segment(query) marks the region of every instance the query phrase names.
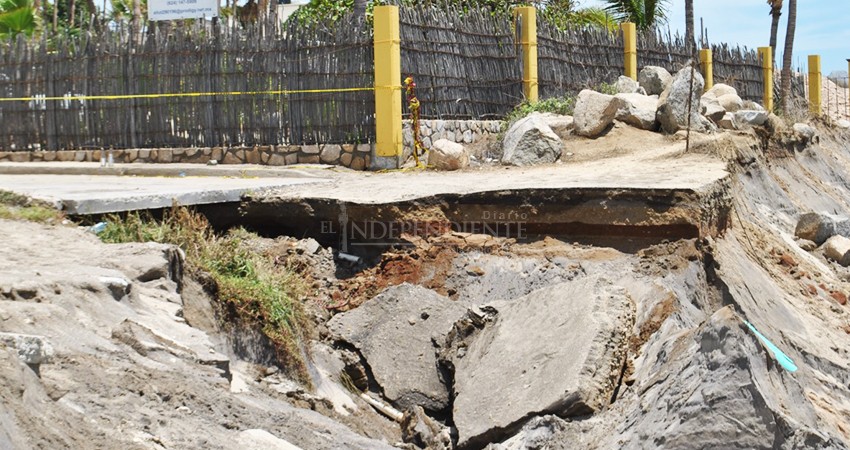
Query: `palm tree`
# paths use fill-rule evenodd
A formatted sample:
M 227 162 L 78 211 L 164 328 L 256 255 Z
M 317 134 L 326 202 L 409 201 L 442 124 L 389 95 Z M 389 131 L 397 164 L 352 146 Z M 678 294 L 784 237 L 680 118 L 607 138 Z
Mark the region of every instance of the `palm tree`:
M 35 11 L 30 0 L 0 0 L 0 38 L 12 37 L 18 34 L 22 33 L 28 36 L 32 35 L 36 27 Z
M 694 19 L 694 7 L 693 0 L 685 0 L 686 39 L 686 43 L 689 48 L 693 48 L 695 44 Z
M 772 49 L 772 53 L 775 59 L 776 52 L 776 48 L 778 28 L 780 18 L 781 14 L 781 10 L 783 5 L 783 0 L 766 0 L 771 9 L 770 14 L 772 18 L 770 40 L 770 46 Z
M 788 19 L 783 56 L 783 63 L 781 77 L 781 98 L 783 109 L 787 111 L 789 97 L 791 92 L 791 81 L 792 75 L 791 70 L 793 49 L 796 25 L 797 0 L 789 0 L 788 13 Z
M 668 0 L 605 0 L 608 5 L 604 8 L 617 22 L 634 22 L 639 30 L 646 30 L 666 21 L 666 16 Z

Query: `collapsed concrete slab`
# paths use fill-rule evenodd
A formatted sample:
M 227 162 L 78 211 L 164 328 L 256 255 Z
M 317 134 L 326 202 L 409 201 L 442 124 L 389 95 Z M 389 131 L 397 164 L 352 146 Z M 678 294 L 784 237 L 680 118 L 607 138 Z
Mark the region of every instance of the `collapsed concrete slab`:
M 358 349 L 367 362 L 376 381 L 381 387 L 386 398 L 399 408 L 406 409 L 418 405 L 434 412 L 449 407 L 449 394 L 437 367 L 436 351 L 432 339 L 440 342 L 455 321 L 464 314 L 465 307 L 424 287 L 407 284 L 403 284 L 389 288 L 379 295 L 354 310 L 336 316 L 328 322 L 328 327 L 333 338 L 350 344 Z
M 625 290 L 598 276 L 547 287 L 515 300 L 497 302 L 470 309 L 465 317 L 454 326 L 440 357 L 454 372 L 454 393 L 453 418 L 458 431 L 458 446 L 463 447 L 496 441 L 521 427 L 526 420 L 536 415 L 555 414 L 562 416 L 583 415 L 598 411 L 609 402 L 624 363 L 628 338 L 634 321 L 634 305 Z

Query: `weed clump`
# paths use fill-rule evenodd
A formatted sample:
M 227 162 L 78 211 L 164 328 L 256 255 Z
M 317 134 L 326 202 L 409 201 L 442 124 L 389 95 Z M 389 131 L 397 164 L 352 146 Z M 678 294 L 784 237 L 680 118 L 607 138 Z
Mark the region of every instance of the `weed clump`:
M 227 327 L 239 323 L 259 328 L 274 345 L 279 362 L 294 376 L 307 383 L 309 379 L 300 344 L 309 334 L 310 324 L 300 300 L 305 289 L 301 277 L 285 265 L 277 264 L 271 256 L 252 247 L 258 236 L 241 228 L 234 229 L 223 235 L 216 235 L 204 217 L 184 207 L 174 207 L 159 221 L 148 214 L 130 213 L 123 217 L 108 216 L 106 228 L 98 235 L 106 243 L 144 242 L 150 241 L 177 245 L 185 252 L 187 269 L 199 278 L 213 281 L 219 310 L 231 323 L 224 323 Z
M 11 192 L 0 190 L 0 219 L 15 220 L 21 220 L 42 223 L 59 223 L 64 219 L 64 215 L 59 211 L 48 203 L 32 199 L 26 196 Z

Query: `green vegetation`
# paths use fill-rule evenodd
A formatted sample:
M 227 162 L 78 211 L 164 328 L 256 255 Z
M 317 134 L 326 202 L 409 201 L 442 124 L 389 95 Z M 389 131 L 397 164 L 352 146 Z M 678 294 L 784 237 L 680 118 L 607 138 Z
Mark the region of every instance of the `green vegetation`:
M 35 10 L 30 0 L 0 0 L 0 38 L 5 38 L 14 36 L 21 33 L 30 36 L 35 32 L 37 26 Z
M 669 0 L 605 0 L 608 5 L 605 9 L 617 22 L 633 22 L 639 30 L 648 30 L 667 21 L 667 11 L 669 7 Z
M 304 288 L 302 279 L 285 265 L 280 265 L 268 254 L 253 248 L 258 236 L 239 227 L 221 236 L 215 234 L 204 217 L 183 207 L 175 207 L 160 220 L 155 220 L 149 215 L 130 213 L 125 217 L 113 216 L 107 217 L 107 227 L 99 235 L 104 242 L 115 243 L 152 241 L 177 245 L 185 251 L 188 270 L 196 275 L 208 274 L 215 284 L 219 309 L 225 316 L 236 323 L 259 327 L 274 344 L 278 358 L 282 365 L 303 382 L 310 382 L 300 346 L 311 328 L 300 300 Z
M 0 191 L 0 219 L 32 221 L 42 223 L 60 223 L 64 217 L 62 213 L 47 203 L 42 201 L 34 200 L 22 195 L 6 191 Z
M 552 113 L 562 115 L 572 115 L 576 104 L 576 96 L 572 95 L 568 95 L 561 97 L 554 97 L 539 101 L 535 103 L 524 101 L 518 105 L 505 117 L 501 131 L 505 131 L 516 121 L 534 112 L 547 113 Z M 617 94 L 616 84 L 602 83 L 592 89 L 598 92 L 610 95 Z

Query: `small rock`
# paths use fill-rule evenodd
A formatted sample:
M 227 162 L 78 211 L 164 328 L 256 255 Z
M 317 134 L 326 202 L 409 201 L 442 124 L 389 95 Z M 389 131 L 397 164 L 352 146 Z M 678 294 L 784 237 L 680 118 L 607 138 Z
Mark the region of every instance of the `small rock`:
M 618 93 L 623 94 L 633 94 L 638 92 L 639 86 L 638 82 L 629 77 L 621 75 L 615 83 L 615 87 Z
M 727 111 L 723 107 L 716 98 L 704 96 L 701 99 L 702 115 L 716 123 L 723 119 Z
M 839 128 L 846 129 L 850 129 L 850 121 L 849 121 L 845 119 L 841 119 L 837 121 L 836 124 Z
M 838 303 L 843 306 L 847 304 L 847 295 L 842 292 L 838 291 L 830 292 L 830 296 Z
M 0 342 L 16 350 L 19 358 L 25 363 L 29 365 L 38 365 L 50 362 L 54 352 L 52 347 L 45 337 L 41 336 L 0 332 Z
M 737 124 L 745 124 L 753 126 L 760 126 L 764 124 L 768 119 L 769 115 L 766 111 L 750 110 L 740 110 L 735 113 L 735 119 Z
M 666 69 L 656 66 L 645 66 L 640 72 L 638 77 L 639 85 L 645 89 L 646 94 L 651 95 L 660 95 L 672 82 L 672 76 Z
M 594 138 L 599 136 L 611 125 L 617 114 L 620 102 L 616 100 L 614 96 L 603 94 L 590 90 L 584 90 L 579 93 L 574 111 L 575 127 L 576 133 L 582 136 Z
M 799 247 L 805 251 L 809 252 L 813 251 L 817 248 L 817 244 L 814 242 L 810 240 L 800 238 L 802 239 L 797 239 L 796 242 Z
M 401 422 L 402 438 L 405 443 L 411 443 L 415 445 L 419 448 L 426 448 L 430 450 L 448 450 L 452 449 L 451 440 L 451 434 L 449 428 L 430 418 L 420 406 L 413 406 L 405 412 Z
M 728 112 L 717 122 L 717 126 L 722 129 L 733 130 L 737 129 L 735 122 L 735 118 L 733 113 Z
M 299 241 L 296 248 L 305 254 L 310 255 L 316 254 L 316 253 L 323 248 L 321 246 L 315 239 L 310 238 Z
M 438 139 L 433 145 L 428 155 L 428 165 L 433 167 L 438 170 L 445 170 L 449 171 L 462 169 L 469 166 L 469 156 L 462 144 L 457 143 L 444 139 Z
M 793 126 L 793 130 L 801 137 L 803 142 L 808 143 L 818 142 L 817 130 L 813 127 L 807 124 L 803 123 L 795 123 Z
M 836 235 L 829 238 L 824 245 L 824 255 L 828 258 L 833 260 L 845 267 L 850 266 L 850 239 L 840 235 Z

